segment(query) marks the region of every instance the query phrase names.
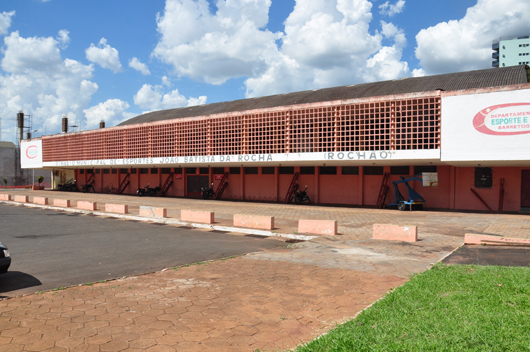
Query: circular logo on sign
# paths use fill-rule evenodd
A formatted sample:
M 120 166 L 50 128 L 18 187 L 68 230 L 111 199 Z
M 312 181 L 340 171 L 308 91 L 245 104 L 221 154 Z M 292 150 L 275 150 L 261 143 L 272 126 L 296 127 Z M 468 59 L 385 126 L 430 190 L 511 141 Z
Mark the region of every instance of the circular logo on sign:
M 27 158 L 32 159 L 36 158 L 38 155 L 38 148 L 36 145 L 32 145 L 28 147 L 27 146 L 26 153 Z
M 530 133 L 530 103 L 513 103 L 509 104 L 503 104 L 487 107 L 476 114 L 473 120 L 473 125 L 476 130 L 482 133 L 492 135 L 514 135 Z

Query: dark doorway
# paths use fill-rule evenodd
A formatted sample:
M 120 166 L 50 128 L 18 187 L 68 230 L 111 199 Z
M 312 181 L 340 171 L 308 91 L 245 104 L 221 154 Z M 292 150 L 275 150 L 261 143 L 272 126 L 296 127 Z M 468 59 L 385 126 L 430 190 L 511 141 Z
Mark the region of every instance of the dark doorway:
M 187 178 L 187 193 L 188 197 L 193 198 L 200 198 L 201 196 L 201 188 L 204 187 L 208 188 L 209 186 L 209 176 L 197 175 L 188 175 Z
M 521 193 L 521 207 L 530 207 L 530 170 L 522 170 L 522 174 Z

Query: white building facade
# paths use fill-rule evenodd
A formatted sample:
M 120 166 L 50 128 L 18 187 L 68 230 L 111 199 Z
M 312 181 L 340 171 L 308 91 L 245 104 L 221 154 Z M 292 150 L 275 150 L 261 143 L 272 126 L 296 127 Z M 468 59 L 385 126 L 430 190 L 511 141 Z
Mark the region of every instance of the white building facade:
M 502 37 L 493 41 L 492 48 L 493 51 L 492 56 L 493 60 L 492 65 L 494 67 L 504 67 L 522 65 L 530 65 L 530 36 L 526 35 L 511 37 Z

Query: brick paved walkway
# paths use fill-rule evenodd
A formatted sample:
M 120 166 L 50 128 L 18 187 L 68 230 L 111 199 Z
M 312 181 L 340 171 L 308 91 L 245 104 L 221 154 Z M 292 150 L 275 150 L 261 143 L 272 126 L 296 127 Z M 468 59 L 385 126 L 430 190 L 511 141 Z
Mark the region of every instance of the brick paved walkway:
M 530 238 L 530 217 L 520 215 L 476 214 L 433 212 L 405 212 L 351 208 L 287 205 L 122 196 L 40 191 L 13 191 L 9 193 L 42 197 L 97 201 L 101 210 L 104 203 L 127 203 L 132 213 L 137 212 L 140 205 L 167 206 L 169 216 L 179 217 L 180 209 L 214 210 L 219 224 L 230 226 L 233 214 L 238 213 L 276 216 L 277 232 L 295 233 L 297 219 L 338 219 L 340 236 L 319 238 L 305 242 L 286 244 L 285 250 L 269 251 L 127 278 L 36 294 L 0 301 L 0 351 L 283 351 L 313 339 L 338 323 L 350 318 L 395 287 L 407 281 L 411 274 L 424 271 L 463 243 L 463 234 L 467 232 L 489 233 L 512 237 Z M 389 223 L 419 226 L 419 241 L 414 243 L 371 240 L 372 223 Z

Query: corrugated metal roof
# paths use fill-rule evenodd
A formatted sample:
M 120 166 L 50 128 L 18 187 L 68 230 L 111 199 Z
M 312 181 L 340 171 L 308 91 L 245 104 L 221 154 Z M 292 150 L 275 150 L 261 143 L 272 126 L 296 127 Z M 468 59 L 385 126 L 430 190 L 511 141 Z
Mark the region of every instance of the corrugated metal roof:
M 243 111 L 301 104 L 391 95 L 434 91 L 439 89 L 449 91 L 503 86 L 529 83 L 525 65 L 517 66 L 479 70 L 421 77 L 414 77 L 395 80 L 329 88 L 283 94 L 196 106 L 151 112 L 143 114 L 123 122 L 119 125 L 126 125 L 166 120 L 180 118 L 202 116 L 238 111 Z

